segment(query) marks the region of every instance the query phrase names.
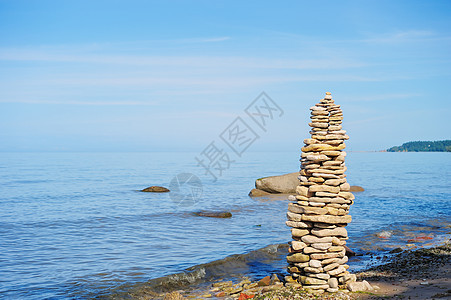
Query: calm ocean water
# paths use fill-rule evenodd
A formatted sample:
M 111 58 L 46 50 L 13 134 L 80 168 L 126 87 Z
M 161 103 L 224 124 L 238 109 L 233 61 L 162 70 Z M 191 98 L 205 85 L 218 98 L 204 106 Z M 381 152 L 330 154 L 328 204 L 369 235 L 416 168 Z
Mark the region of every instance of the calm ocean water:
M 270 245 L 290 241 L 290 229 L 284 225 L 287 200 L 252 199 L 247 196 L 256 178 L 296 171 L 299 167 L 299 152 L 289 153 L 247 153 L 232 164 L 216 182 L 196 166 L 195 153 L 0 153 L 0 298 L 42 299 L 87 298 L 110 294 L 113 289 L 178 272 L 195 265 L 221 259 L 229 255 L 249 252 Z M 347 226 L 350 236 L 348 246 L 360 253 L 374 254 L 408 244 L 439 242 L 449 230 L 446 226 L 451 218 L 451 153 L 347 153 L 348 183 L 365 187 L 365 192 L 356 194 L 356 201 L 350 211 L 354 221 Z M 203 196 L 191 207 L 181 206 L 167 194 L 144 193 L 136 191 L 151 185 L 167 186 L 174 176 L 185 171 L 200 176 L 203 186 Z M 198 218 L 191 213 L 198 210 L 226 210 L 234 213 L 231 219 Z M 352 268 L 357 269 L 365 263 L 365 257 L 350 262 Z

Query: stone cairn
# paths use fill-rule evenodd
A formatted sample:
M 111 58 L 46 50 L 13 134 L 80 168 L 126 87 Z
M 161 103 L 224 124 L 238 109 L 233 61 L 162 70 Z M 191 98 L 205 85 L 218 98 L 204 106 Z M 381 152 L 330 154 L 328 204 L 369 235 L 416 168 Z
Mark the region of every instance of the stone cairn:
M 355 275 L 349 273 L 345 246 L 348 236 L 345 227 L 347 223 L 351 222 L 351 217 L 348 213 L 354 198 L 346 179 L 345 170 L 345 141 L 349 138 L 341 126 L 343 115 L 340 105 L 336 105 L 330 93 L 326 93 L 325 97 L 317 104 L 311 108 L 311 138 L 304 140 L 305 145 L 302 149 L 301 159 L 300 182 L 296 189 L 296 196 L 289 196 L 293 203 L 289 203 L 286 224 L 291 227 L 292 239 L 287 260 L 289 264 L 288 269 L 291 276 L 287 276 L 287 282 L 294 284 L 301 284 L 305 289 L 319 293 L 326 291 L 331 292 L 337 292 L 338 288 L 356 280 Z

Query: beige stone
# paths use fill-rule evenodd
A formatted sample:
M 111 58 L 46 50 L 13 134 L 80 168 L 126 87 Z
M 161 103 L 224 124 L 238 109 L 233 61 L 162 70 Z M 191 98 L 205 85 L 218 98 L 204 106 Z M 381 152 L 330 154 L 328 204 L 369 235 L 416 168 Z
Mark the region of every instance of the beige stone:
M 297 241 L 292 241 L 291 243 L 291 247 L 296 251 L 301 250 L 306 247 L 307 247 L 307 244 L 303 243 L 305 242 Z
M 327 272 L 329 275 L 334 276 L 335 276 L 342 273 L 346 271 L 346 269 L 342 266 L 340 266 L 336 268 Z
M 311 230 L 311 233 L 316 236 L 320 237 L 333 236 L 339 236 L 346 237 L 348 236 L 347 231 L 344 227 L 337 227 L 333 229 L 317 229 L 315 228 Z
M 320 253 L 325 253 L 328 251 L 324 250 L 320 250 L 312 247 L 306 247 L 303 249 L 303 253 L 305 254 Z
M 302 221 L 302 210 L 297 210 L 294 214 L 290 208 L 290 204 L 292 204 L 291 202 L 289 205 L 289 211 L 287 213 L 287 219 L 291 221 Z M 301 207 L 299 206 L 295 204 L 294 203 L 293 207 Z
M 330 278 L 329 280 L 328 278 L 328 283 L 330 288 L 337 288 L 338 286 L 338 279 L 336 278 Z
M 340 191 L 339 187 L 330 186 L 326 185 L 315 185 L 309 187 L 309 192 L 324 192 L 339 193 Z
M 311 177 L 310 176 L 309 181 L 317 183 L 322 183 L 326 180 L 324 178 L 320 177 Z
M 345 192 L 343 191 L 338 193 L 340 197 L 341 197 L 347 200 L 354 200 L 355 198 L 355 197 L 352 193 L 348 192 Z M 310 188 L 309 189 L 310 191 Z
M 340 185 L 340 191 L 346 191 L 344 192 L 349 191 L 350 191 L 350 187 L 349 183 L 344 183 Z
M 301 283 L 307 285 L 317 285 L 329 283 L 326 280 L 315 278 L 305 276 L 301 276 Z
M 335 252 L 331 253 L 316 253 L 310 254 L 311 259 L 315 259 L 320 260 L 331 258 L 340 258 L 344 256 L 345 255 L 341 253 L 343 252 Z
M 333 224 L 346 224 L 351 222 L 352 218 L 350 215 L 343 216 L 339 216 L 319 215 L 302 215 L 302 221 L 319 222 Z
M 304 272 L 311 273 L 321 273 L 323 272 L 323 268 L 317 268 L 309 267 L 305 267 L 304 270 Z
M 306 235 L 309 234 L 309 230 L 306 229 L 292 228 L 291 231 L 293 237 L 301 237 Z
M 301 240 L 304 242 L 308 244 L 321 243 L 331 243 L 332 241 L 332 237 L 324 237 L 320 238 L 316 236 L 312 235 L 306 235 L 301 238 Z
M 298 263 L 299 262 L 308 262 L 310 259 L 310 257 L 311 256 L 300 253 L 295 253 L 287 256 L 287 261 L 290 262 Z
M 329 157 L 325 155 L 319 154 L 311 154 L 306 156 L 306 159 L 311 161 L 314 162 L 319 162 L 329 160 Z
M 336 179 L 340 178 L 339 176 L 334 174 L 320 173 L 313 173 L 312 176 L 325 178 L 326 179 Z
M 286 221 L 286 225 L 293 228 L 310 228 L 312 227 L 311 223 L 302 222 L 298 221 Z
M 322 197 L 336 197 L 337 195 L 337 193 L 323 192 L 317 192 L 316 191 L 315 196 Z
M 323 250 L 328 250 L 332 245 L 332 243 L 314 243 L 309 246 L 312 247 L 316 249 Z
M 319 151 L 330 150 L 334 148 L 335 147 L 327 144 L 312 144 L 307 146 L 306 146 L 301 149 L 304 152 L 315 152 Z
M 320 128 L 328 128 L 328 123 L 322 123 L 317 122 L 313 123 L 311 123 L 307 124 L 311 127 Z
M 304 186 L 297 186 L 296 188 L 296 192 L 298 195 L 308 197 L 312 196 L 312 193 L 309 193 L 309 188 L 308 188 Z
M 338 263 L 332 263 L 327 265 L 326 265 L 323 267 L 324 271 L 328 272 L 329 271 L 334 269 L 340 266 Z M 331 275 L 333 274 L 328 274 Z
M 328 248 L 328 252 L 340 252 L 344 250 L 344 247 L 342 246 L 332 246 Z

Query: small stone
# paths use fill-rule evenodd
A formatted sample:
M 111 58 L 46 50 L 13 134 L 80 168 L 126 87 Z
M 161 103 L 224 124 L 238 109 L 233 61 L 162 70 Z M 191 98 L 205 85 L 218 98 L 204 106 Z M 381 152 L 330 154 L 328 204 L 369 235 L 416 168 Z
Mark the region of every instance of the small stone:
M 361 292 L 366 291 L 368 290 L 367 281 L 365 285 L 365 281 L 363 282 L 351 282 L 347 284 L 347 287 L 349 291 L 354 292 Z
M 303 276 L 301 276 L 301 283 L 307 285 L 322 285 L 327 283 L 327 281 L 325 280 L 320 279 L 316 278 L 309 277 Z
M 335 276 L 342 273 L 346 271 L 346 269 L 342 266 L 340 266 L 335 269 L 328 271 L 327 273 L 332 276 Z
M 347 192 L 345 191 L 350 191 L 350 187 L 349 183 L 344 183 L 340 185 L 340 191 L 342 191 Z
M 338 193 L 340 192 L 340 188 L 338 187 L 326 185 L 314 185 L 309 187 L 309 192 L 323 192 Z
M 291 243 L 291 247 L 296 251 L 301 250 L 306 247 L 307 247 L 307 244 L 304 243 L 300 241 L 292 241 Z
M 322 250 L 326 250 L 330 248 L 332 245 L 332 243 L 314 243 L 310 245 L 312 247 L 316 249 Z
M 258 286 L 266 286 L 270 285 L 271 280 L 270 276 L 267 276 L 263 278 L 258 281 Z
M 287 256 L 287 261 L 290 262 L 295 262 L 293 263 L 302 262 L 308 262 L 310 259 L 310 257 L 311 256 L 300 253 L 295 253 Z
M 309 230 L 305 229 L 292 228 L 291 231 L 293 237 L 301 237 L 306 235 L 310 233 Z
M 316 236 L 310 235 L 306 235 L 301 238 L 301 240 L 304 242 L 308 244 L 321 243 L 331 243 L 332 241 L 332 237 L 324 237 L 320 238 Z
M 311 273 L 322 273 L 323 271 L 323 269 L 321 268 L 305 267 L 304 270 L 304 272 Z
M 337 278 L 330 278 L 328 281 L 329 287 L 332 288 L 337 288 L 338 286 L 338 282 Z
M 309 266 L 316 268 L 318 268 L 322 267 L 321 261 L 317 260 L 310 260 L 309 262 Z
M 331 263 L 333 264 L 329 264 L 323 267 L 324 271 L 326 271 L 326 272 L 334 269 L 340 266 L 338 263 Z M 331 273 L 330 275 L 332 275 Z
M 339 289 L 337 288 L 328 288 L 326 291 L 330 293 L 334 293 L 339 291 Z
M 317 229 L 315 228 L 311 230 L 311 233 L 316 236 L 320 237 L 333 236 L 339 236 L 346 237 L 348 236 L 347 231 L 344 227 L 337 227 L 333 229 Z
M 341 216 L 321 215 L 302 215 L 302 221 L 306 221 L 317 222 L 333 224 L 345 224 L 350 223 L 352 219 L 351 215 Z

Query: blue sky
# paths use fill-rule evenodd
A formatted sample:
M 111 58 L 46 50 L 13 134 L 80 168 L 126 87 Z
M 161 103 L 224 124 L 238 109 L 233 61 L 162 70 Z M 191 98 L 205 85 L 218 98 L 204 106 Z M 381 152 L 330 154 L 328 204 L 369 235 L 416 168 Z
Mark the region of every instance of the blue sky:
M 238 116 L 245 117 L 244 110 L 263 90 L 284 110 L 284 115 L 271 123 L 266 132 L 258 132 L 260 138 L 252 147 L 253 151 L 299 150 L 303 139 L 308 137 L 309 108 L 329 91 L 344 110 L 344 128 L 350 136 L 347 149 L 351 151 L 380 150 L 412 140 L 439 140 L 451 138 L 449 120 L 451 106 L 448 94 L 451 83 L 451 1 L 308 1 L 109 1 L 0 1 L 0 151 L 200 151 L 213 140 Z

